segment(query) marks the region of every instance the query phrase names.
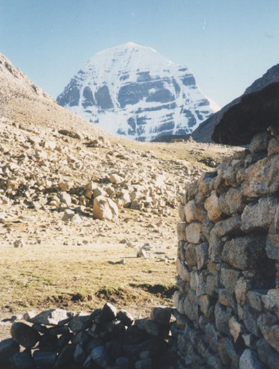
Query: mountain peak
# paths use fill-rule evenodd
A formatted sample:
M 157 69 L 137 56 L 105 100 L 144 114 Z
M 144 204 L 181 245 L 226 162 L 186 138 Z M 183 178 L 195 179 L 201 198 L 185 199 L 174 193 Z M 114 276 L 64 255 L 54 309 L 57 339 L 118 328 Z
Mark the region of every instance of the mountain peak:
M 150 47 L 141 46 L 131 42 L 96 53 L 80 71 L 72 79 L 57 99 L 59 104 L 73 111 L 87 120 L 114 134 L 120 134 L 130 138 L 143 141 L 150 140 L 162 135 L 169 135 L 190 134 L 198 125 L 215 111 L 213 104 L 204 96 L 198 88 L 194 77 L 190 70 L 185 66 L 175 64 Z

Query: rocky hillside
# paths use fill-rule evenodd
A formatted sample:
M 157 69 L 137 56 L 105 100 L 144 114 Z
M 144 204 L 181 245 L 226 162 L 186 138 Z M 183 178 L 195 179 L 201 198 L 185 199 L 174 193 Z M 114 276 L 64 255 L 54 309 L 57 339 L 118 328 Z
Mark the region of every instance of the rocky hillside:
M 215 127 L 219 124 L 223 117 L 226 112 L 231 108 L 241 102 L 242 97 L 249 99 L 249 94 L 253 93 L 262 89 L 263 89 L 269 85 L 274 83 L 279 82 L 279 63 L 268 70 L 262 77 L 258 79 L 250 86 L 246 89 L 243 95 L 237 98 L 213 115 L 206 120 L 194 131 L 192 135 L 194 139 L 200 142 L 212 142 L 212 135 Z M 249 140 L 246 142 L 249 143 Z
M 165 58 L 153 49 L 137 45 L 133 43 L 123 45 L 97 53 L 85 65 L 71 80 L 57 99 L 58 103 L 87 120 L 112 133 L 122 135 L 140 141 L 149 141 L 157 137 L 167 135 L 179 135 L 191 133 L 198 125 L 219 108 L 203 95 L 198 88 L 195 78 L 189 69 L 182 65 L 178 65 Z

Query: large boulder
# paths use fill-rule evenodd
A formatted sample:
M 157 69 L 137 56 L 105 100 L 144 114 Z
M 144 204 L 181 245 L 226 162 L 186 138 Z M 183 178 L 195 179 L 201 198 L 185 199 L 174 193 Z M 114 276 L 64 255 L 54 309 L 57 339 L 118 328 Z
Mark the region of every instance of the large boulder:
M 219 123 L 215 128 L 212 137 L 213 141 L 217 143 L 236 145 L 244 145 L 249 144 L 254 135 L 266 130 L 269 126 L 278 125 L 279 119 L 279 82 L 274 82 L 261 90 L 253 93 L 242 96 L 241 101 L 226 111 Z

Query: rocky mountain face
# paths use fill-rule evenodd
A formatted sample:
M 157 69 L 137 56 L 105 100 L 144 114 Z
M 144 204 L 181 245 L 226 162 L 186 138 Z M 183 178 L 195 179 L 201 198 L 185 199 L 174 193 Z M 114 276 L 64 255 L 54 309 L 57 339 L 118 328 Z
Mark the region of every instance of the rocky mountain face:
M 212 135 L 215 128 L 221 121 L 225 113 L 233 107 L 239 104 L 243 100 L 250 100 L 249 95 L 265 88 L 269 85 L 274 83 L 279 82 L 279 63 L 268 70 L 262 77 L 258 79 L 250 86 L 246 89 L 243 95 L 237 98 L 213 115 L 211 116 L 201 124 L 199 126 L 193 133 L 192 135 L 195 140 L 201 142 L 212 142 Z M 246 141 L 246 139 L 241 143 L 241 139 L 236 139 L 237 144 L 241 144 L 245 141 L 247 145 L 252 138 L 250 134 Z M 245 127 L 245 123 L 241 119 L 236 121 L 243 127 Z M 241 131 L 237 133 L 241 135 Z
M 162 56 L 154 50 L 148 47 L 144 47 L 131 43 L 123 45 L 97 53 L 85 65 L 71 80 L 62 93 L 58 96 L 57 101 L 60 105 L 74 112 L 85 119 L 112 133 L 123 135 L 129 138 L 141 141 L 148 141 L 162 135 L 181 135 L 190 133 L 219 108 L 201 93 L 191 72 L 187 67 L 175 64 Z

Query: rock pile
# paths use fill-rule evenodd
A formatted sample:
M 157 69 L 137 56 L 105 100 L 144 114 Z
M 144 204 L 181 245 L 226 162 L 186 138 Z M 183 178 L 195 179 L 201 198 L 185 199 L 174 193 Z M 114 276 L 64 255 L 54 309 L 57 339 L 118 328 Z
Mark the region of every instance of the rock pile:
M 177 285 L 179 290 L 175 294 L 174 300 L 177 311 L 177 320 L 173 328 L 173 335 L 176 336 L 181 367 L 196 369 L 208 368 L 255 369 L 266 368 L 275 369 L 279 367 L 279 218 L 279 136 L 271 136 L 267 131 L 254 136 L 248 149 L 233 156 L 219 165 L 215 171 L 206 173 L 197 181 L 187 187 L 185 195 L 181 199 L 181 204 L 179 210 L 181 221 L 178 225 L 178 236 Z
M 171 308 L 157 307 L 152 310 L 150 318 L 134 319 L 132 315 L 123 310 L 118 311 L 112 304 L 106 303 L 103 308 L 95 310 L 92 314 L 74 314 L 66 310 L 56 309 L 45 311 L 37 315 L 28 312 L 24 317 L 29 323 L 15 322 L 11 328 L 11 339 L 0 342 L 0 361 L 1 365 L 10 364 L 11 369 L 60 368 L 82 368 L 86 369 L 97 368 L 124 369 L 133 368 L 137 369 L 160 368 L 173 368 L 171 350 L 173 342 L 169 336 L 171 312 Z
M 79 213 L 84 212 L 98 219 L 117 219 L 119 209 L 128 208 L 145 213 L 150 213 L 168 216 L 177 203 L 177 194 L 182 190 L 182 176 L 178 179 L 181 174 L 196 177 L 201 174 L 201 169 L 190 164 L 185 161 L 175 161 L 169 166 L 167 162 L 159 160 L 150 152 L 141 152 L 134 149 L 125 147 L 119 143 L 113 144 L 104 137 L 83 136 L 73 131 L 46 128 L 39 130 L 31 125 L 27 126 L 9 121 L 0 122 L 0 136 L 1 140 L 0 149 L 0 204 L 7 205 L 21 205 L 38 210 L 49 210 L 74 209 Z M 76 221 L 68 212 L 63 219 Z

